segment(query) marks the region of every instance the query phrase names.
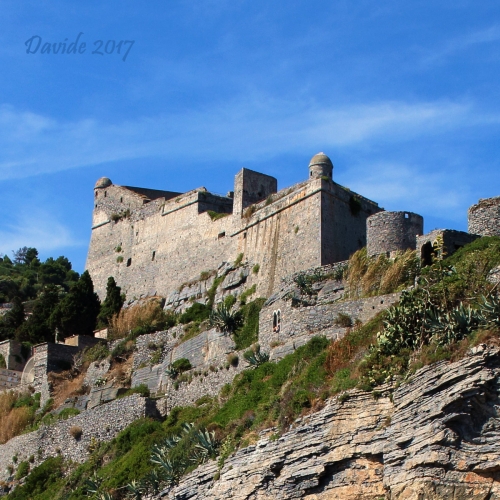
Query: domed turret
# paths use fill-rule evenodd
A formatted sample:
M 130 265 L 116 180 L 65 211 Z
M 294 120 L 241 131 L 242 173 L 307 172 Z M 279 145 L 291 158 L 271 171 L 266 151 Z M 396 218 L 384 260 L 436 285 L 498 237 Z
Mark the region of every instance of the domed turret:
M 112 181 L 109 178 L 105 177 L 101 177 L 96 183 L 94 189 L 101 188 L 106 188 L 112 185 Z
M 309 164 L 309 179 L 318 179 L 322 177 L 327 177 L 332 180 L 333 169 L 333 165 L 329 157 L 322 152 L 321 152 L 313 156 Z

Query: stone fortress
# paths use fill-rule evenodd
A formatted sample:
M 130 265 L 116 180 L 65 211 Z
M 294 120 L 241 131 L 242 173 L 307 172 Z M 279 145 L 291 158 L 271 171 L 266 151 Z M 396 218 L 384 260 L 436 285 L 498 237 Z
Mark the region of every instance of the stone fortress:
M 277 180 L 273 177 L 243 168 L 235 177 L 234 191 L 222 196 L 210 193 L 203 187 L 182 193 L 114 185 L 108 177 L 99 179 L 94 188 L 94 203 L 92 232 L 86 266 L 92 277 L 97 293 L 103 299 L 108 276 L 112 275 L 129 299 L 157 295 L 166 297 L 182 284 L 196 281 L 203 272 L 214 272 L 225 263 L 235 261 L 241 253 L 246 263 L 259 268 L 258 276 L 250 277 L 260 296 L 269 296 L 278 289 L 284 278 L 300 271 L 345 261 L 357 250 L 366 246 L 370 256 L 417 248 L 426 262 L 436 250 L 436 240 L 440 236 L 448 255 L 480 235 L 500 235 L 500 197 L 481 201 L 469 209 L 469 233 L 450 230 L 437 230 L 423 236 L 423 217 L 410 212 L 391 212 L 383 210 L 378 204 L 334 182 L 332 161 L 325 154 L 319 153 L 310 160 L 308 180 L 277 192 Z
M 482 200 L 468 210 L 469 232 L 442 229 L 423 234 L 423 217 L 413 212 L 386 212 L 375 203 L 333 181 L 333 164 L 325 154 L 320 153 L 311 158 L 307 180 L 278 191 L 276 178 L 246 169 L 237 172 L 233 191 L 222 197 L 199 188 L 183 193 L 114 185 L 109 178 L 100 178 L 95 185 L 92 232 L 86 265 L 99 295 L 104 300 L 107 279 L 111 275 L 126 294 L 128 305 L 149 297 L 161 298 L 165 308 L 181 312 L 196 302 L 207 303 L 210 288 L 217 304 L 228 295 L 267 298 L 259 317 L 259 345 L 274 360 L 280 359 L 304 344 L 314 335 L 320 334 L 334 340 L 343 337 L 348 327 L 336 325 L 335 320 L 341 313 L 364 323 L 399 300 L 399 293 L 345 301 L 343 280 L 334 277 L 354 252 L 366 246 L 368 255 L 392 255 L 407 249 L 418 250 L 424 264 L 454 251 L 482 235 L 500 235 L 500 197 Z M 235 366 L 228 364 L 228 355 L 242 356 L 231 337 L 211 329 L 187 340 L 181 340 L 184 325 L 177 325 L 168 330 L 138 337 L 133 355 L 132 388 L 145 383 L 157 399 L 153 401 L 135 396 L 116 401 L 118 390 L 109 376 L 110 360 L 91 365 L 85 378 L 90 392 L 66 403 L 85 413 L 53 426 L 48 434 L 44 429 L 15 438 L 0 447 L 0 480 L 7 478 L 3 472 L 14 454 L 22 460 L 44 449 L 43 457 L 61 453 L 71 459 L 86 460 L 85 448 L 93 439 L 108 440 L 139 416 L 160 414 L 165 416 L 173 406 L 192 404 L 205 395 L 214 396 L 245 367 L 243 362 Z M 42 344 L 34 348 L 31 359 L 24 360 L 14 341 L 0 342 L 0 352 L 6 361 L 6 370 L 0 370 L 0 388 L 31 386 L 42 395 L 42 405 L 50 396 L 49 372 L 58 370 L 72 362 L 75 354 L 101 340 L 89 337 L 73 337 L 60 344 Z M 294 304 L 295 277 L 312 273 L 324 277 L 315 284 L 315 299 L 306 304 Z M 167 367 L 180 358 L 188 358 L 192 367 L 188 380 L 176 385 L 167 375 Z M 81 442 L 68 441 L 68 427 L 76 424 L 85 429 Z M 152 347 L 161 354 L 152 362 Z M 122 415 L 111 422 L 108 412 Z M 111 351 L 118 341 L 108 343 Z

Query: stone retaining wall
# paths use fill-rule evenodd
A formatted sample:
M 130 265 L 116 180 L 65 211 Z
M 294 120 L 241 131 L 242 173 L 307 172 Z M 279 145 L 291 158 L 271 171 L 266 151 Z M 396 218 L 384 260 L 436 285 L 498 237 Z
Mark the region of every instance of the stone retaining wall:
M 0 480 L 8 480 L 10 475 L 7 469 L 9 465 L 15 466 L 11 457 L 17 456 L 17 463 L 30 460 L 31 455 L 34 459 L 32 467 L 34 467 L 50 456 L 56 456 L 60 454 L 66 459 L 81 463 L 88 459 L 89 454 L 88 448 L 92 440 L 103 441 L 110 441 L 121 431 L 137 419 L 148 416 L 154 417 L 158 415 L 155 403 L 136 394 L 81 413 L 66 420 L 62 420 L 49 426 L 43 426 L 36 431 L 18 436 L 0 446 Z M 72 427 L 80 428 L 82 433 L 80 439 L 75 439 L 71 434 Z

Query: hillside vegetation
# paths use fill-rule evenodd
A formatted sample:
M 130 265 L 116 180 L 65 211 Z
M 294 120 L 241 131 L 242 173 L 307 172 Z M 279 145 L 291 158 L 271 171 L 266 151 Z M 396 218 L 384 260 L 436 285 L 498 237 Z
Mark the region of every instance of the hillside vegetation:
M 414 266 L 414 256 L 402 258 L 404 265 L 371 261 L 361 254 L 353 255 L 347 278 L 351 288 L 370 295 L 381 290 L 385 275 L 406 273 L 404 280 L 415 285 L 404 291 L 400 302 L 366 324 L 351 328 L 342 340 L 332 343 L 322 336 L 312 338 L 309 342 L 278 362 L 270 362 L 263 356 L 239 375 L 214 398 L 203 397 L 192 406 L 174 408 L 163 422 L 144 419 L 136 421 L 109 443 L 94 443 L 89 461 L 81 465 L 67 463 L 59 457 L 49 459 L 30 473 L 25 482 L 6 498 L 13 499 L 141 498 L 179 481 L 182 476 L 207 460 L 216 459 L 220 469 L 225 459 L 237 448 L 256 442 L 260 431 L 265 430 L 275 439 L 300 416 L 320 409 L 328 397 L 337 394 L 342 401 L 350 396 L 348 390 L 354 387 L 377 394 L 377 387 L 383 383 L 402 384 L 418 367 L 443 359 L 458 359 L 472 346 L 480 342 L 498 343 L 500 336 L 500 307 L 498 287 L 486 279 L 490 270 L 500 264 L 500 238 L 480 238 L 448 258 L 421 270 Z M 363 283 L 372 283 L 363 291 Z M 380 269 L 378 276 L 373 267 Z

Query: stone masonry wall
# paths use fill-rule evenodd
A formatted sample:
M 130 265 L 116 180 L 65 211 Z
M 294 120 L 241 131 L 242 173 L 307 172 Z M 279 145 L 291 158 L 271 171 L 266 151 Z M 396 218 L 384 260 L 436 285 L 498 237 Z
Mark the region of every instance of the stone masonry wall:
M 388 212 L 384 211 L 376 214 L 368 218 L 367 223 L 367 252 L 369 256 L 395 252 L 410 249 L 415 250 L 416 246 L 416 237 L 423 234 L 423 219 L 420 215 L 409 212 Z
M 7 340 L 0 343 L 0 353 L 3 357 L 6 363 L 6 368 L 9 370 L 22 371 L 25 361 L 22 356 L 21 351 L 21 345 L 17 342 L 13 340 Z
M 278 299 L 265 305 L 261 311 L 259 319 L 259 340 L 262 350 L 267 352 L 274 350 L 272 358 L 282 357 L 308 341 L 312 336 L 320 334 L 333 339 L 342 337 L 347 329 L 335 325 L 335 320 L 339 314 L 346 314 L 354 320 L 358 319 L 364 323 L 399 300 L 400 292 L 386 295 L 349 301 L 339 301 L 329 304 L 322 304 L 306 307 L 292 307 L 292 300 Z M 280 311 L 281 321 L 281 327 L 279 332 L 273 332 L 273 315 L 275 311 Z M 271 345 L 277 345 L 273 350 Z
M 279 283 L 281 278 L 304 269 L 347 259 L 352 252 L 363 246 L 365 239 L 365 219 L 371 213 L 380 210 L 376 204 L 350 192 L 330 181 L 312 179 L 270 195 L 241 214 L 236 212 L 214 221 L 203 210 L 207 209 L 206 199 L 212 196 L 203 187 L 167 200 L 161 198 L 145 203 L 142 199 L 130 205 L 130 213 L 126 216 L 121 201 L 125 188 L 112 185 L 106 188 L 96 189 L 97 197 L 95 201 L 93 227 L 87 262 L 97 293 L 103 298 L 108 277 L 112 275 L 129 299 L 149 295 L 166 296 L 182 283 L 197 279 L 203 271 L 216 270 L 222 262 L 234 262 L 240 253 L 244 253 L 244 261 L 251 268 L 258 264 L 260 271 L 252 280 L 257 286 L 257 296 L 268 296 Z M 360 200 L 361 211 L 355 216 L 349 208 L 349 200 L 353 196 Z M 264 195 L 274 189 L 270 180 L 263 189 Z M 117 213 L 124 213 L 123 217 L 115 221 Z
M 468 211 L 468 233 L 484 236 L 500 236 L 500 196 L 496 197 L 485 199 L 480 199 L 478 204 L 471 206 Z
M 103 441 L 110 441 L 119 432 L 136 420 L 146 416 L 154 416 L 158 414 L 154 402 L 138 395 L 133 395 L 81 413 L 66 420 L 62 420 L 49 426 L 43 426 L 36 431 L 18 436 L 0 446 L 0 480 L 7 480 L 9 476 L 7 469 L 8 465 L 13 465 L 12 456 L 18 456 L 17 463 L 28 461 L 30 456 L 34 457 L 34 467 L 50 456 L 56 456 L 60 453 L 64 458 L 82 463 L 89 457 L 88 447 L 92 440 Z M 82 434 L 80 439 L 75 439 L 70 432 L 72 427 L 81 427 Z

